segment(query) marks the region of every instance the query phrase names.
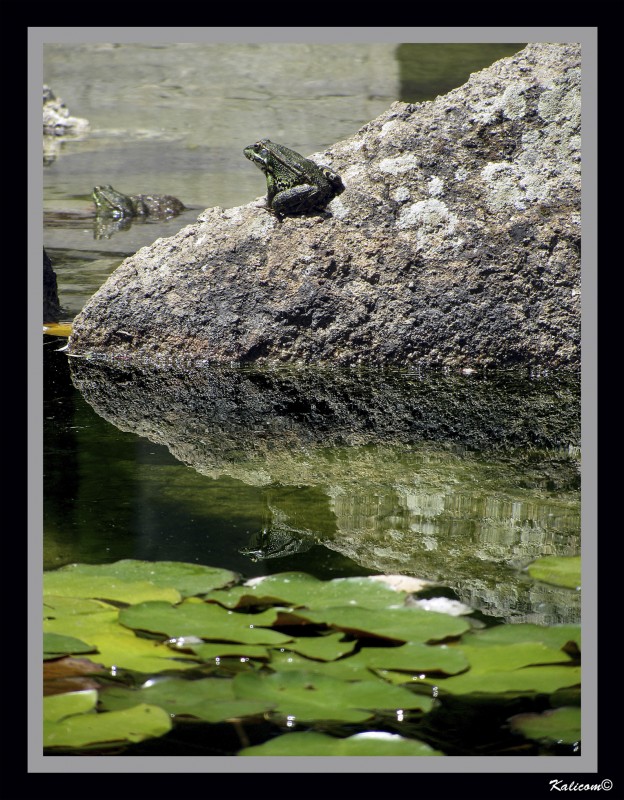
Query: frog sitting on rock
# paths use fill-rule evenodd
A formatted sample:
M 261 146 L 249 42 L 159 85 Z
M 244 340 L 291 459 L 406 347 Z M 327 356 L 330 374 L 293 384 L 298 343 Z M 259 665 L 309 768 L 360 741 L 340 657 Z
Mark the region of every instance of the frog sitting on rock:
M 343 192 L 345 187 L 339 175 L 323 165 L 319 165 L 287 147 L 273 142 L 268 139 L 262 139 L 243 149 L 244 155 L 264 172 L 267 182 L 267 209 L 276 215 L 279 221 L 285 216 L 301 214 L 323 210 L 334 197 Z

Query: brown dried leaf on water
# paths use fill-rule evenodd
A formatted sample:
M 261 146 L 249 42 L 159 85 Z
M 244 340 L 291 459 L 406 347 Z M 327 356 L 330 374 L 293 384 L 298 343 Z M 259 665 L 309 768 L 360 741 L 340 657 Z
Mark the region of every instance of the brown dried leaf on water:
M 62 337 L 66 338 L 70 336 L 72 329 L 72 323 L 47 323 L 43 325 L 43 333 L 52 336 Z
M 95 673 L 102 673 L 107 671 L 103 665 L 95 663 L 87 659 L 65 657 L 60 659 L 43 662 L 43 680 L 44 696 L 79 691 L 87 689 L 98 689 L 101 684 L 91 676 Z

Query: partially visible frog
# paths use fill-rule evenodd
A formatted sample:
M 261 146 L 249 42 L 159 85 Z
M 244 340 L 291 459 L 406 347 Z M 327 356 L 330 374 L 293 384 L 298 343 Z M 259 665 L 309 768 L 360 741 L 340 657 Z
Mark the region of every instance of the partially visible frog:
M 307 538 L 301 533 L 263 528 L 261 532 L 253 534 L 248 547 L 240 549 L 240 553 L 247 556 L 253 561 L 258 561 L 289 556 L 308 551 L 318 542 L 314 538 Z
M 244 155 L 264 172 L 267 182 L 267 208 L 280 220 L 286 215 L 295 215 L 323 209 L 336 196 L 344 191 L 344 185 L 339 175 L 323 165 L 319 165 L 285 146 L 263 139 L 243 149 Z
M 168 195 L 147 195 L 127 196 L 122 194 L 109 185 L 95 186 L 92 195 L 96 208 L 96 215 L 118 219 L 142 216 L 151 216 L 159 218 L 166 218 L 175 216 L 185 210 L 185 206 L 175 197 Z

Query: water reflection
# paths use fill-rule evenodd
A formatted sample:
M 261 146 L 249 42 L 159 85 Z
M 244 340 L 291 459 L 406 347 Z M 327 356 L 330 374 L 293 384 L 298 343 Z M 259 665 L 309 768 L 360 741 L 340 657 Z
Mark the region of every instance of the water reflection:
M 462 601 L 505 619 L 548 623 L 578 621 L 579 594 L 532 582 L 521 569 L 537 556 L 578 554 L 580 537 L 579 480 L 579 387 L 576 375 L 552 375 L 542 379 L 520 375 L 470 376 L 323 370 L 279 370 L 227 369 L 177 363 L 150 365 L 71 358 L 72 382 L 97 413 L 117 427 L 166 446 L 174 457 L 208 479 L 229 478 L 267 491 L 264 523 L 239 550 L 258 562 L 304 552 L 318 543 L 351 559 L 368 571 L 397 572 L 433 580 L 454 589 Z M 171 491 L 180 491 L 180 477 Z

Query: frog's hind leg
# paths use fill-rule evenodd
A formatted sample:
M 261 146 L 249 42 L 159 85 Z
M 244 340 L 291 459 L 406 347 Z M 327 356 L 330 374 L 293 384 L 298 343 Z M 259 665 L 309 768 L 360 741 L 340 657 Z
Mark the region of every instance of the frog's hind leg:
M 274 198 L 272 203 L 272 207 L 277 217 L 281 219 L 284 215 L 293 215 L 305 213 L 313 210 L 321 204 L 325 197 L 325 193 L 320 191 L 318 187 L 310 184 L 302 184 L 278 193 Z

